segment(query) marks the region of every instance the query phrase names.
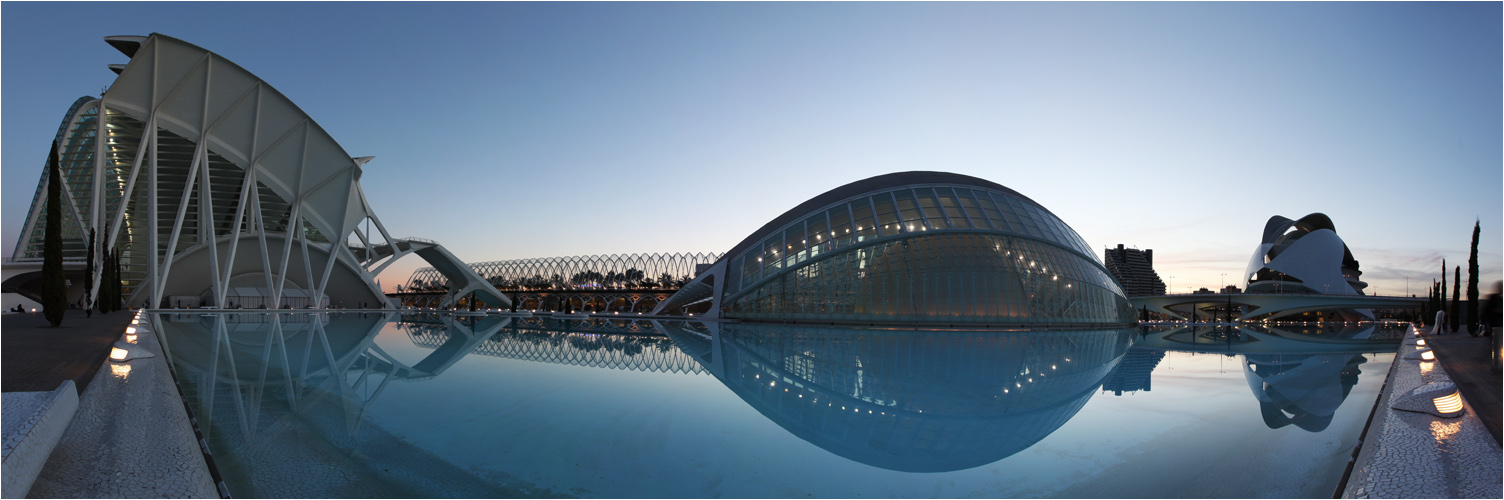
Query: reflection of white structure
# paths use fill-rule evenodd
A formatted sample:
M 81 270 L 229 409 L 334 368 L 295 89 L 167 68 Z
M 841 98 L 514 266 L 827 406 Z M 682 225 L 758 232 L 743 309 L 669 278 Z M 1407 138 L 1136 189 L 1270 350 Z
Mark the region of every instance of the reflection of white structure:
M 295 104 L 259 78 L 212 52 L 167 36 L 112 36 L 105 40 L 130 58 L 129 64 L 110 66 L 119 76 L 104 96 L 76 101 L 58 133 L 59 162 L 64 189 L 61 204 L 65 259 L 85 259 L 90 230 L 94 230 L 101 246 L 120 251 L 127 305 L 199 304 L 228 306 L 232 296 L 238 305 L 252 302 L 240 291 L 255 289 L 255 302 L 271 307 L 293 307 L 292 296 L 336 306 L 384 305 L 387 300 L 373 280 L 392 260 L 416 252 L 456 284 L 452 296 L 476 291 L 487 304 L 506 306 L 509 301 L 451 254 L 429 240 L 393 238 L 372 212 L 359 182 L 369 157 L 353 158 Z M 16 263 L 40 262 L 45 222 L 47 176 L 44 172 L 14 257 Z M 12 277 L 7 266 L 7 286 L 26 277 Z
M 1270 218 L 1264 230 L 1261 243 L 1253 255 L 1246 271 L 1246 293 L 1317 293 L 1347 295 L 1362 295 L 1367 284 L 1359 280 L 1359 264 L 1340 237 L 1336 233 L 1332 220 L 1322 213 L 1313 213 L 1295 221 L 1277 215 Z

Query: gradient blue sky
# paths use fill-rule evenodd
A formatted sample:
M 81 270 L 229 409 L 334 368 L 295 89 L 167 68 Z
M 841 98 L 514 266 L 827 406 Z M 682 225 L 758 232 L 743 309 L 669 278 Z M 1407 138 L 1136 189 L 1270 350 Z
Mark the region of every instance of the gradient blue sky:
M 1486 287 L 1501 277 L 1502 128 L 1500 3 L 1154 3 L 517 4 L 359 3 L 5 3 L 0 6 L 0 169 L 3 173 L 3 251 L 10 256 L 35 191 L 48 144 L 69 104 L 112 83 L 106 64 L 127 62 L 102 36 L 162 32 L 215 51 L 258 75 L 301 106 L 354 156 L 374 155 L 362 182 L 374 208 L 393 234 L 437 239 L 466 261 L 606 253 L 724 251 L 765 222 L 818 193 L 860 178 L 903 170 L 943 170 L 978 176 L 1009 186 L 1050 208 L 1097 248 L 1120 243 L 1155 250 L 1155 268 L 1179 291 L 1238 280 L 1270 215 L 1329 214 L 1379 294 L 1424 292 L 1443 259 L 1465 267 L 1472 219 L 1482 220 L 1481 266 Z M 425 263 L 411 256 L 381 276 L 388 289 Z

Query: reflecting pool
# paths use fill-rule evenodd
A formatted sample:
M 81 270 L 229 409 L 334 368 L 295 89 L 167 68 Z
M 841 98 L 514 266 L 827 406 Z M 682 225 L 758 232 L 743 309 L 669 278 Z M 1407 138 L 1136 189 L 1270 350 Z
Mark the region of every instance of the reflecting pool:
M 226 483 L 235 497 L 1324 497 L 1335 491 L 1404 331 L 1400 325 L 1142 327 L 1098 330 L 932 330 L 616 320 L 557 321 L 548 319 L 385 313 L 221 313 L 153 316 Z

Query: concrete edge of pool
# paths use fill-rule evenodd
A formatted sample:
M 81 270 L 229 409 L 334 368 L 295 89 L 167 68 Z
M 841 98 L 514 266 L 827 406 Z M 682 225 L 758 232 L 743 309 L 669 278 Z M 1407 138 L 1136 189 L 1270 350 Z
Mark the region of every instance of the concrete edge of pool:
M 115 357 L 126 361 L 105 360 L 80 398 L 76 415 L 47 461 L 28 494 L 32 498 L 220 498 L 221 494 L 212 477 L 169 368 L 165 349 L 143 314 L 134 335 L 128 330 L 115 347 L 124 346 L 125 353 Z
M 1501 498 L 1501 450 L 1471 405 L 1465 401 L 1462 416 L 1451 418 L 1395 409 L 1391 405 L 1396 399 L 1425 384 L 1452 381 L 1440 363 L 1409 358 L 1418 348 L 1408 342 L 1415 331 L 1411 325 L 1411 334 L 1398 348 L 1360 451 L 1341 498 Z

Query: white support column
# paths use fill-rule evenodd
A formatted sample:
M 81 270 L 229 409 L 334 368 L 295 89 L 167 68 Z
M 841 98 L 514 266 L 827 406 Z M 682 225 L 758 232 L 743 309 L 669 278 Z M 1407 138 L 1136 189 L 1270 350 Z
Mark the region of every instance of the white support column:
M 302 258 L 302 266 L 305 272 L 305 283 L 303 287 L 305 293 L 313 294 L 315 285 L 312 272 L 312 263 L 308 249 L 309 241 L 308 235 L 304 234 L 301 222 L 298 226 L 299 239 Z M 316 308 L 320 305 L 318 297 L 310 297 Z
M 211 277 L 211 290 L 218 290 L 224 287 L 218 263 L 217 246 L 217 240 L 214 229 L 214 213 L 212 195 L 210 187 L 208 153 L 207 148 L 200 148 L 204 151 L 200 163 L 203 171 L 199 178 L 200 201 L 199 216 L 199 244 L 208 247 Z M 216 302 L 215 307 L 223 307 L 222 302 Z
M 223 272 L 224 280 L 216 290 L 216 301 L 222 308 L 226 298 L 228 286 L 232 275 L 243 225 L 250 226 L 248 222 L 244 220 L 248 199 L 251 195 L 255 180 L 254 169 L 244 171 L 244 176 L 235 213 L 232 220 L 233 227 L 230 240 Z
M 97 104 L 95 146 L 94 163 L 91 193 L 92 200 L 87 228 L 94 228 L 98 227 L 103 209 L 102 180 L 104 173 L 104 157 L 109 154 L 106 121 L 107 114 L 106 109 L 107 96 L 102 95 Z
M 149 308 L 160 307 L 163 288 L 158 275 L 159 230 L 158 187 L 158 137 L 154 111 L 147 119 L 148 128 L 143 130 L 143 136 L 150 136 L 150 144 L 148 174 L 148 259 L 148 268 L 147 279 L 150 280 Z M 158 52 L 156 44 L 152 44 L 153 57 L 151 70 L 152 75 L 150 88 L 154 99 L 158 79 L 157 74 Z
M 291 209 L 288 225 L 284 230 L 285 234 L 281 262 L 278 269 L 273 278 L 275 285 L 273 289 L 273 300 L 276 306 L 272 308 L 280 308 L 283 290 L 286 282 L 286 271 L 292 255 L 292 243 L 297 234 L 292 228 L 300 226 L 302 202 L 298 201 L 294 203 Z
M 208 248 L 210 265 L 211 291 L 217 291 L 223 288 L 223 281 L 219 266 L 217 248 L 217 236 L 215 232 L 215 215 L 210 178 L 210 163 L 208 158 L 209 152 L 207 145 L 212 124 L 208 123 L 209 100 L 212 84 L 213 67 L 212 58 L 204 60 L 205 70 L 204 96 L 201 105 L 200 132 L 196 147 L 201 156 L 198 160 L 202 170 L 200 178 L 199 238 L 198 243 Z M 215 306 L 221 308 L 225 307 L 215 293 Z
M 200 160 L 203 156 L 202 151 L 203 145 L 199 144 L 195 149 L 192 162 L 189 169 L 189 177 L 185 183 L 177 212 L 174 221 L 172 232 L 169 236 L 169 241 L 161 267 L 160 282 L 165 284 L 170 274 L 175 257 L 177 244 L 185 218 L 189 200 L 192 198 L 193 188 L 199 172 Z M 202 197 L 208 193 L 199 193 Z M 158 287 L 159 293 L 161 293 L 161 287 Z M 202 239 L 202 233 L 198 236 Z

